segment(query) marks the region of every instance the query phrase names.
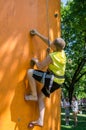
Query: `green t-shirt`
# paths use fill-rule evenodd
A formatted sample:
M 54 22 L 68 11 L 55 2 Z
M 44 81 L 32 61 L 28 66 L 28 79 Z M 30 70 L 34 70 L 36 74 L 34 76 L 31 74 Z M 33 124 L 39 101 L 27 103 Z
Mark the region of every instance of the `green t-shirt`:
M 53 62 L 53 63 L 49 65 L 49 70 L 50 70 L 56 75 L 60 76 L 64 76 L 65 72 L 66 64 L 66 56 L 64 50 L 63 50 L 59 52 L 54 52 L 49 54 Z M 57 82 L 59 84 L 65 83 L 64 82 L 65 79 L 63 78 L 56 78 L 55 76 L 54 81 Z

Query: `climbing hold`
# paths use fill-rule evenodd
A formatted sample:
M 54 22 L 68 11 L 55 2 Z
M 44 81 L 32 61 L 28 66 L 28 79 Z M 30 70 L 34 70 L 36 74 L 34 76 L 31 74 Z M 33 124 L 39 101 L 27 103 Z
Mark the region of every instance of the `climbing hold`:
M 22 121 L 21 120 L 20 116 L 18 119 L 18 122 Z
M 54 17 L 57 18 L 58 17 L 58 13 L 56 12 L 55 11 Z
M 31 58 L 30 65 L 32 67 L 34 67 L 35 63 Z
M 31 30 L 30 33 L 31 36 L 34 36 L 35 35 L 33 30 Z

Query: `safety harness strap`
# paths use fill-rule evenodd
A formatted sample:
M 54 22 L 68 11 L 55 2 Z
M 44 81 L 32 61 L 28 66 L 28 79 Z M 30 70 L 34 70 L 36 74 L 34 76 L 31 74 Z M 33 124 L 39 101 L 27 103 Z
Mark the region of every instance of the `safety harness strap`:
M 66 77 L 62 76 L 59 76 L 55 74 L 49 69 L 47 71 L 51 74 L 55 76 L 57 78 L 64 79 Z

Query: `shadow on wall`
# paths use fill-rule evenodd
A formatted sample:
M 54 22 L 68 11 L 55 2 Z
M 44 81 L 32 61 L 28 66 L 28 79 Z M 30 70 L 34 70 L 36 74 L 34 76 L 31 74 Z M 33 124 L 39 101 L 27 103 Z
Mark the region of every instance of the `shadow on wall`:
M 26 104 L 23 98 L 24 94 L 22 91 L 24 92 L 25 90 L 24 78 L 25 78 L 26 72 L 29 67 L 29 56 L 32 56 L 30 55 L 29 54 L 29 50 L 30 48 L 28 44 L 28 34 L 27 32 L 27 36 L 25 32 L 14 31 L 16 32 L 13 33 L 9 35 L 11 36 L 5 35 L 1 35 L 0 38 L 0 115 L 1 121 L 2 121 L 4 126 L 8 125 L 7 124 L 6 122 L 10 123 L 10 118 L 9 120 L 8 114 L 6 114 L 4 114 L 8 112 L 9 113 L 9 110 L 11 113 L 10 117 L 11 116 L 13 122 L 20 122 L 20 117 L 23 112 L 24 114 L 22 107 L 23 109 L 23 105 L 27 105 Z M 22 93 L 22 96 L 23 97 L 19 98 L 21 95 L 18 94 L 20 94 Z M 0 129 L 2 128 L 0 124 Z M 10 106 L 11 107 L 11 111 L 10 110 Z M 16 114 L 18 115 L 16 118 Z M 23 102 L 25 103 L 20 103 Z M 18 89 L 18 93 L 17 91 Z M 23 111 L 20 111 L 21 110 Z
M 38 103 L 36 102 L 25 102 L 24 99 L 24 95 L 25 93 L 29 93 L 29 86 L 27 85 L 28 88 L 25 87 L 25 81 L 27 81 L 23 78 L 25 78 L 27 69 L 30 68 L 29 62 L 31 57 L 35 55 L 33 54 L 36 52 L 36 56 L 38 55 L 39 58 L 43 58 L 43 55 L 45 55 L 44 50 L 42 51 L 36 51 L 36 45 L 34 48 L 33 46 L 35 45 L 29 44 L 27 43 L 33 43 L 32 42 L 28 37 L 28 33 L 16 31 L 16 32 L 11 34 L 10 37 L 4 40 L 3 39 L 3 36 L 0 40 L 2 40 L 4 41 L 0 43 L 0 63 L 1 61 L 0 68 L 0 103 L 1 101 L 0 107 L 0 111 L 1 115 L 9 108 L 11 119 L 11 123 L 13 122 L 15 125 L 14 130 L 23 130 L 27 129 L 28 123 L 29 122 L 38 118 L 39 113 L 38 112 Z M 52 104 L 50 99 L 50 104 L 49 109 L 47 105 L 47 108 L 48 112 L 46 113 L 50 116 L 46 116 L 45 121 L 46 122 L 48 121 L 49 123 L 47 127 L 49 128 L 53 128 L 53 130 L 55 126 L 55 122 L 56 118 L 52 115 L 57 115 L 57 106 L 55 109 L 56 101 L 55 102 L 56 93 L 53 97 L 52 101 Z M 50 109 L 53 102 L 53 104 L 54 108 Z M 8 119 L 5 114 L 5 119 Z M 56 111 L 52 111 L 53 109 Z M 10 123 L 10 119 L 8 122 Z M 41 57 L 40 56 L 39 54 L 41 54 Z M 29 42 L 28 42 L 28 38 L 29 40 Z M 2 101 L 3 98 L 3 103 Z M 4 124 L 6 125 L 5 122 Z M 45 129 L 47 128 L 42 128 Z M 37 53 L 38 52 L 40 53 Z
M 15 126 L 14 130 L 24 130 L 28 129 L 28 123 L 33 120 L 38 118 L 35 116 L 37 115 L 38 117 L 38 103 L 33 101 L 34 102 L 28 101 L 30 102 L 26 102 L 24 99 L 24 93 L 28 93 L 29 92 L 29 88 L 25 90 L 25 84 L 24 82 L 20 82 L 16 88 L 14 98 L 13 98 L 10 110 L 11 110 L 11 119 L 14 123 L 15 121 Z
M 25 77 L 26 75 L 27 69 L 30 68 L 29 62 L 30 64 L 30 59 L 33 57 L 36 50 L 36 46 L 34 49 L 33 44 L 28 44 L 33 42 L 31 40 L 28 36 L 28 33 L 24 32 L 15 31 L 14 33 L 10 34 L 9 38 L 6 34 L 5 38 L 3 38 L 3 34 L 0 38 L 0 63 L 1 61 L 0 68 L 0 107 L 0 115 L 2 115 L 3 119 L 8 120 L 5 122 L 2 120 L 5 126 L 7 125 L 6 122 L 12 123 L 12 121 L 15 125 L 15 129 L 13 130 L 18 130 L 16 129 L 22 130 L 27 129 L 28 122 L 38 117 L 38 106 L 37 102 L 25 102 L 24 99 L 24 94 L 30 92 L 28 84 L 27 86 L 28 88 L 26 89 L 25 81 L 26 81 Z M 4 114 L 6 111 L 11 114 L 9 119 L 8 115 L 9 114 L 5 115 Z M 40 49 L 40 51 L 39 53 L 42 51 Z M 38 55 L 40 54 L 35 53 Z M 42 55 L 41 53 L 42 58 L 43 57 Z M 37 114 L 32 114 L 35 113 Z M 11 117 L 11 122 L 10 120 Z M 28 40 L 29 38 L 29 42 Z M 44 49 L 43 51 L 44 53 Z M 44 54 L 43 52 L 43 56 Z M 3 98 L 3 102 L 2 100 Z

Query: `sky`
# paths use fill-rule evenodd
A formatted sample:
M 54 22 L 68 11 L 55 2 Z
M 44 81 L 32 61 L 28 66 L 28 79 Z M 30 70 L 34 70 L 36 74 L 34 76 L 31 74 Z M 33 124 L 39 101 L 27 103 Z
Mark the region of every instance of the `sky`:
M 61 0 L 64 4 L 65 5 L 67 1 L 68 0 Z

